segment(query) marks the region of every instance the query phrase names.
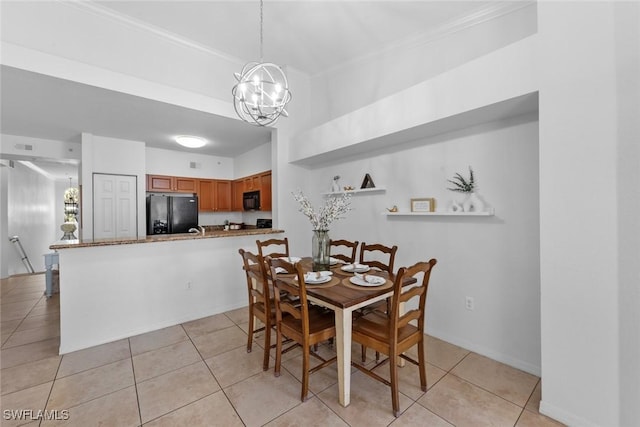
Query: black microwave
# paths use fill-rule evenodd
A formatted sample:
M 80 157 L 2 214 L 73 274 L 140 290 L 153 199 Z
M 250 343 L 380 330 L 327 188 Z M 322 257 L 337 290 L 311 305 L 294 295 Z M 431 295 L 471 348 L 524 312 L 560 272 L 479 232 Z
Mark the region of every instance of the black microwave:
M 260 191 L 253 191 L 251 192 L 247 192 L 243 193 L 243 210 L 247 211 L 260 210 Z

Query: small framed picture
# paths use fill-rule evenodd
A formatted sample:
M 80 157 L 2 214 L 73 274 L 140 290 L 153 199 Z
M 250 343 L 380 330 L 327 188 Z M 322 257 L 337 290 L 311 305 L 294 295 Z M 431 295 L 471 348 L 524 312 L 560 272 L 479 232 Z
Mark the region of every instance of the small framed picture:
M 435 212 L 435 198 L 411 198 L 411 212 Z

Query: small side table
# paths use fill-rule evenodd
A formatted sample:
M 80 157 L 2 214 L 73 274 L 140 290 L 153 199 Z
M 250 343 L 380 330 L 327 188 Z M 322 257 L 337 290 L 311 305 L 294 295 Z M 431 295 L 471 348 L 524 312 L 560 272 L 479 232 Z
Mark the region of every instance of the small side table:
M 53 285 L 53 265 L 59 265 L 59 253 L 55 252 L 44 254 L 46 271 L 45 272 L 46 287 L 45 292 L 45 297 L 50 298 L 54 292 Z

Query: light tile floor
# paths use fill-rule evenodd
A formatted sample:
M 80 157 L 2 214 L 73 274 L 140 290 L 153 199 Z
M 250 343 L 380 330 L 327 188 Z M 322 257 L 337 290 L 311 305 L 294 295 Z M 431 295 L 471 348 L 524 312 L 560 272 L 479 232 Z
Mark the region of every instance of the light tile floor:
M 421 392 L 416 367 L 410 364 L 400 369 L 401 417 L 393 418 L 391 407 L 390 389 L 356 370 L 352 372 L 351 404 L 346 408 L 339 405 L 337 398 L 337 371 L 330 366 L 311 375 L 309 400 L 300 402 L 301 352 L 296 350 L 284 355 L 282 376 L 275 378 L 272 369 L 262 372 L 262 338 L 256 338 L 252 353 L 246 352 L 248 310 L 240 309 L 64 355 L 58 355 L 59 335 L 59 299 L 43 297 L 44 275 L 38 274 L 3 279 L 0 284 L 1 341 L 0 360 L 2 426 L 30 425 L 127 426 L 368 426 L 557 426 L 561 425 L 537 412 L 541 394 L 539 378 L 432 337 L 426 338 L 428 392 Z M 65 420 L 37 420 L 39 414 L 45 417 L 69 418 Z M 388 368 L 385 364 L 378 372 L 388 378 Z M 325 344 L 319 350 L 328 354 L 334 350 Z M 354 347 L 354 356 L 359 358 L 360 350 Z

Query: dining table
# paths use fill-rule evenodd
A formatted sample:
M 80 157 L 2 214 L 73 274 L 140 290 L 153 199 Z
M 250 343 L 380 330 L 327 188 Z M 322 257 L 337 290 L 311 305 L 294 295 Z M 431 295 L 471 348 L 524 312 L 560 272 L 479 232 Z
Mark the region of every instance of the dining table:
M 367 270 L 366 274 L 378 276 L 385 279 L 384 283 L 377 286 L 353 283 L 354 272 L 344 271 L 345 264 L 338 262 L 330 266 L 331 278 L 328 282 L 320 284 L 306 283 L 307 299 L 313 303 L 333 310 L 335 315 L 336 337 L 335 342 L 337 357 L 339 403 L 343 406 L 348 406 L 350 402 L 351 360 L 352 338 L 352 321 L 354 311 L 361 308 L 383 300 L 393 295 L 393 287 L 394 275 L 381 271 Z M 313 271 L 313 263 L 312 258 L 306 257 L 299 260 L 305 272 Z M 418 281 L 412 276 L 403 281 L 403 286 L 414 284 Z

